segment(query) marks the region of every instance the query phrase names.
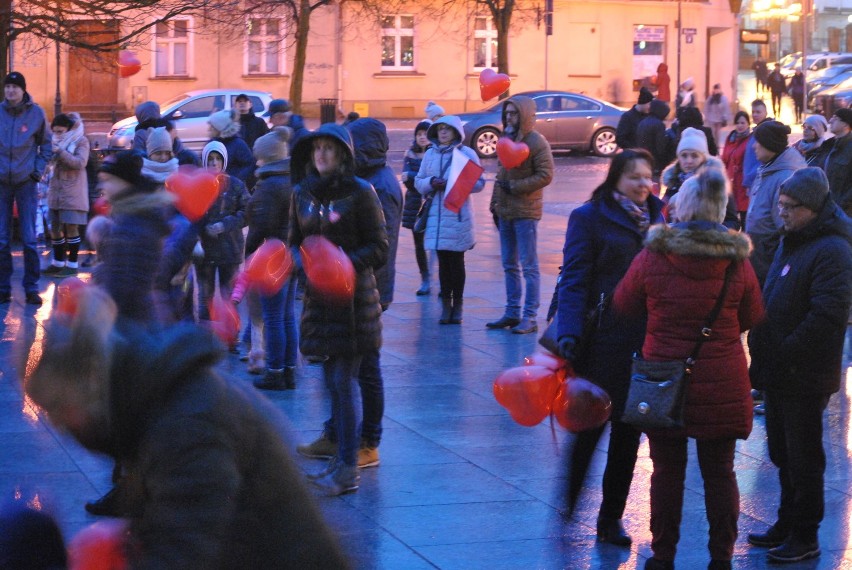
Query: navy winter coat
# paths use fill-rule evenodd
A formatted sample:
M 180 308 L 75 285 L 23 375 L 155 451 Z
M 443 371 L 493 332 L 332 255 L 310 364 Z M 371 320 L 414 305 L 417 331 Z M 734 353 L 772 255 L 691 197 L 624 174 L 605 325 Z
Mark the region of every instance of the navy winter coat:
M 602 198 L 590 201 L 573 211 L 569 218 L 563 254 L 563 266 L 558 288 L 558 338 L 570 336 L 580 340 L 583 336 L 587 316 L 593 312 L 602 299 L 609 300 L 617 284 L 626 273 L 633 259 L 642 249 L 645 235 L 612 196 L 611 191 Z M 629 382 L 632 354 L 641 350 L 645 334 L 645 323 L 643 319 L 618 320 L 606 305 L 595 324 L 587 354 L 580 356 L 574 364 L 576 372 L 594 382 L 606 390 L 613 402 L 613 417 L 621 417 Z M 650 194 L 648 203 L 652 224 L 663 223 L 662 201 Z
M 784 235 L 768 273 L 763 290 L 766 313 L 765 321 L 753 329 L 749 337 L 750 352 L 752 359 L 750 373 L 753 385 L 758 388 L 792 394 L 832 394 L 840 389 L 843 348 L 852 294 L 852 222 L 830 198 L 816 220 L 800 231 Z
M 250 255 L 268 238 L 276 238 L 286 243 L 288 238 L 290 213 L 293 190 L 290 180 L 290 158 L 272 162 L 257 169 L 255 175 L 258 181 L 246 209 L 248 228 L 245 247 L 246 256 Z
M 226 150 L 228 154 L 226 169 L 227 174 L 235 177 L 244 183 L 249 180 L 256 164 L 251 150 L 243 139 L 238 136 L 224 138 L 218 137 L 212 139 L 220 142 L 225 145 Z
M 417 215 L 423 203 L 423 197 L 416 189 L 414 184 L 416 176 L 419 171 L 423 157 L 416 157 L 415 150 L 416 146 L 412 146 L 404 155 L 403 164 L 403 172 L 408 175 L 404 184 L 406 188 L 404 199 L 402 218 L 402 227 L 409 229 L 413 229 Z
M 199 222 L 199 228 L 201 243 L 204 253 L 203 263 L 217 265 L 242 263 L 244 254 L 245 244 L 242 229 L 247 225 L 246 218 L 246 208 L 250 197 L 243 182 L 232 176 L 220 175 L 220 193 L 216 200 Z M 209 235 L 205 230 L 207 225 L 221 222 L 224 226 L 224 231 L 216 236 Z

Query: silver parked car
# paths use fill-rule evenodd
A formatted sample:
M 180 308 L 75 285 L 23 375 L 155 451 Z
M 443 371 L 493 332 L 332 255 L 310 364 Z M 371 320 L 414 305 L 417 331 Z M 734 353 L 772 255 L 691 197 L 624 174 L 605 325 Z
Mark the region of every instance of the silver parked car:
M 212 112 L 234 108 L 234 99 L 241 94 L 246 94 L 252 103 L 252 111 L 258 116 L 262 116 L 272 99 L 271 93 L 258 91 L 234 89 L 208 89 L 187 92 L 160 105 L 160 112 L 162 117 L 171 121 L 175 124 L 179 137 L 186 148 L 199 153 L 209 139 L 207 119 Z M 135 116 L 121 120 L 113 125 L 109 134 L 109 151 L 125 150 L 131 147 L 137 123 Z
M 611 104 L 582 94 L 559 91 L 531 91 L 516 94 L 531 97 L 536 103 L 536 128 L 549 142 L 553 150 L 569 150 L 590 151 L 600 156 L 612 156 L 617 150 L 615 135 L 619 119 L 626 109 Z M 497 142 L 502 130 L 501 114 L 503 101 L 479 112 L 459 114 L 465 133 L 464 143 L 474 149 L 481 158 L 495 157 Z

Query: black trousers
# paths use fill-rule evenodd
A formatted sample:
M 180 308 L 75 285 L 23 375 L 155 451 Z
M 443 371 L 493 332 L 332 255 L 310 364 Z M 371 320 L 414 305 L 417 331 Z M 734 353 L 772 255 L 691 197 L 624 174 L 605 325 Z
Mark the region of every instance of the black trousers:
M 466 273 L 464 259 L 464 252 L 444 250 L 437 250 L 437 254 L 439 269 L 440 292 L 443 299 L 449 299 L 462 300 L 465 285 Z
M 824 477 L 826 458 L 822 440 L 823 432 L 823 413 L 831 396 L 820 394 L 784 394 L 770 389 L 765 392 L 766 428 L 770 460 L 778 467 L 781 490 L 781 495 L 776 526 L 793 533 L 794 538 L 808 542 L 816 542 L 818 528 L 824 516 Z

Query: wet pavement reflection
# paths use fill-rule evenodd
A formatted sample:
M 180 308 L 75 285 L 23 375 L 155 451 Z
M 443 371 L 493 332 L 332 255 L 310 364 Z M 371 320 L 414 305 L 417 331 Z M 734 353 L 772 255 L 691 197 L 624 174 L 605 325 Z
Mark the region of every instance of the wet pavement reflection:
M 643 440 L 624 523 L 634 542 L 631 549 L 596 543 L 594 524 L 601 498 L 600 483 L 607 439 L 603 438 L 575 516 L 566 521 L 562 517 L 566 432 L 545 423 L 530 429 L 516 425 L 493 399 L 491 382 L 502 369 L 518 365 L 536 348 L 536 337 L 486 329 L 485 323 L 502 314 L 503 286 L 498 237 L 487 212 L 490 184 L 475 200 L 478 229 L 478 245 L 467 254 L 467 284 L 463 326 L 438 326 L 440 304 L 437 296 L 415 297 L 419 282 L 410 232 L 402 229 L 397 265 L 397 288 L 394 302 L 384 316 L 383 372 L 386 386 L 386 415 L 380 467 L 363 470 L 360 492 L 338 498 L 316 498 L 359 569 L 530 569 L 641 568 L 650 553 L 649 510 L 650 459 Z M 83 503 L 110 489 L 111 461 L 90 453 L 51 427 L 35 407 L 24 399 L 16 377 L 38 359 L 44 320 L 49 317 L 55 282 L 42 279 L 43 308 L 28 307 L 17 284 L 12 304 L 0 306 L 3 328 L 0 352 L 0 488 L 3 500 L 14 497 L 52 509 L 68 537 L 96 520 L 83 511 Z M 852 385 L 847 380 L 842 391 L 833 397 L 826 415 L 826 516 L 820 534 L 823 555 L 817 560 L 786 567 L 818 569 L 852 568 L 850 521 L 852 457 Z M 757 417 L 751 438 L 737 445 L 736 465 L 742 498 L 739 536 L 733 567 L 752 570 L 767 567 L 764 549 L 749 547 L 744 537 L 774 521 L 779 488 L 775 469 L 768 460 L 763 417 Z M 566 172 L 546 196 L 545 214 L 539 228 L 543 303 L 548 303 L 558 267 L 568 212 L 587 198 L 595 183 L 603 178 L 607 162 L 587 157 L 559 157 L 556 166 Z M 271 394 L 271 398 L 292 422 L 294 444 L 315 439 L 329 410 L 319 366 L 301 363 L 295 391 Z M 704 514 L 703 487 L 692 445 L 677 568 L 705 568 L 709 560 L 706 548 L 708 527 Z M 239 382 L 251 382 L 244 365 L 232 355 L 220 365 Z M 318 463 L 298 457 L 301 467 L 314 470 Z M 572 164 L 583 166 L 572 177 Z M 850 362 L 851 336 L 845 357 Z

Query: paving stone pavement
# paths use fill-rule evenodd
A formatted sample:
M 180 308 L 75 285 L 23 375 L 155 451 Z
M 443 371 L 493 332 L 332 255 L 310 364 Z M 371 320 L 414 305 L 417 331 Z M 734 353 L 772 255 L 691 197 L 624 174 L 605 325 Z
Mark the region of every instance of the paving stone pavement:
M 410 232 L 402 229 L 397 265 L 397 288 L 394 302 L 384 316 L 382 363 L 387 402 L 380 467 L 363 470 L 359 492 L 338 498 L 316 498 L 358 569 L 529 569 L 642 568 L 650 552 L 648 492 L 651 466 L 644 438 L 624 522 L 634 541 L 630 550 L 596 543 L 594 531 L 607 438 L 598 449 L 580 506 L 571 520 L 562 519 L 566 432 L 545 423 L 529 429 L 515 424 L 492 397 L 492 380 L 503 369 L 517 365 L 536 348 L 536 336 L 486 330 L 485 323 L 501 315 L 504 296 L 498 237 L 487 210 L 490 185 L 475 200 L 478 228 L 476 248 L 466 254 L 467 274 L 464 325 L 438 326 L 440 304 L 437 296 L 415 297 L 419 281 Z M 23 398 L 17 376 L 37 359 L 43 332 L 41 324 L 50 314 L 55 281 L 41 279 L 45 305 L 38 309 L 24 304 L 16 282 L 13 303 L 0 306 L 3 325 L 0 354 L 0 500 L 14 496 L 51 507 L 67 537 L 97 520 L 84 512 L 83 503 L 110 489 L 110 460 L 91 454 L 49 425 L 43 414 Z M 852 568 L 850 525 L 852 454 L 852 385 L 833 397 L 826 415 L 826 518 L 819 535 L 824 554 L 817 560 L 787 566 L 798 569 Z M 751 438 L 737 445 L 736 465 L 741 494 L 740 534 L 734 558 L 735 569 L 766 568 L 765 550 L 749 547 L 744 536 L 773 522 L 779 489 L 775 469 L 768 460 L 763 417 L 757 417 Z M 568 213 L 586 198 L 605 173 L 606 162 L 595 159 L 576 159 L 591 167 L 566 170 L 546 196 L 545 213 L 539 228 L 543 305 L 548 302 L 554 285 Z M 329 410 L 319 366 L 302 363 L 297 372 L 297 390 L 269 395 L 293 424 L 293 444 L 315 439 Z M 676 562 L 678 568 L 705 568 L 709 559 L 706 548 L 708 526 L 704 514 L 703 489 L 693 446 L 690 455 L 680 547 Z M 251 382 L 243 364 L 232 355 L 220 365 L 238 382 Z M 320 466 L 319 462 L 296 458 L 305 471 Z M 21 256 L 17 251 L 15 282 L 20 280 Z

